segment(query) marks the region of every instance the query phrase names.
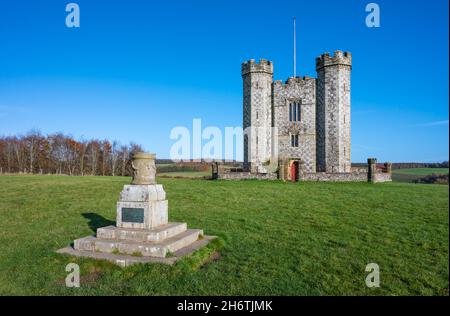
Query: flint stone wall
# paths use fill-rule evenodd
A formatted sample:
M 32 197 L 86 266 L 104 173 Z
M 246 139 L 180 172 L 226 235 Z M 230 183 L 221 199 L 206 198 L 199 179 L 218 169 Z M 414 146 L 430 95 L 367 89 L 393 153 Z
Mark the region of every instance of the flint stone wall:
M 350 82 L 352 57 L 349 52 L 336 51 L 334 55 L 324 54 L 320 57 L 316 59 L 316 68 L 318 76 L 317 81 L 317 162 L 318 170 L 323 172 L 334 173 L 340 172 L 345 173 L 349 173 L 351 169 L 350 152 Z
M 267 173 L 264 164 L 271 158 L 272 146 L 272 136 L 271 132 L 272 120 L 272 93 L 273 71 L 273 64 L 269 61 L 262 59 L 258 63 L 253 60 L 251 60 L 242 64 L 243 92 L 243 127 L 245 131 L 251 126 L 251 131 L 246 131 L 250 133 L 244 136 L 244 168 L 254 173 Z
M 276 173 L 258 174 L 253 173 L 249 172 L 232 172 L 228 173 L 219 173 L 217 177 L 217 179 L 230 180 L 247 180 L 251 179 L 264 180 L 275 180 L 278 178 Z
M 274 121 L 278 138 L 278 158 L 284 159 L 294 157 L 303 161 L 303 167 L 308 172 L 314 172 L 316 169 L 316 109 L 315 97 L 316 87 L 316 79 L 306 77 L 304 78 L 291 78 L 284 84 L 280 81 L 275 81 L 273 85 Z M 300 103 L 300 121 L 289 121 L 289 105 L 292 103 Z M 291 135 L 299 135 L 299 146 L 294 148 L 291 144 Z
M 392 177 L 391 173 L 377 172 L 374 176 L 374 183 L 390 182 L 392 181 Z
M 299 180 L 302 181 L 310 181 L 333 182 L 365 182 L 369 181 L 368 176 L 367 170 L 362 169 L 347 173 L 328 173 L 324 172 L 308 173 L 301 173 Z M 279 176 L 275 173 L 260 174 L 256 174 L 249 172 L 227 172 L 225 173 L 218 173 L 216 179 L 229 180 L 247 180 L 251 179 L 264 180 L 277 180 Z M 374 178 L 373 182 L 376 183 L 388 182 L 392 181 L 391 173 L 378 172 L 374 174 Z
M 317 172 L 315 173 L 304 173 L 300 174 L 300 181 L 317 181 L 340 182 L 368 182 L 368 176 L 367 172 L 359 172 L 339 173 L 335 173 Z

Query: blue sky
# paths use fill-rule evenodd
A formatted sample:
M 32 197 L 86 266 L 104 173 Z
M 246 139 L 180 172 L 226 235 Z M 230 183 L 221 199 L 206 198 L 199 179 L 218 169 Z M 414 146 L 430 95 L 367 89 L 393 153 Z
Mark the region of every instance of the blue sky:
M 292 16 L 297 16 L 298 46 L 298 74 L 315 76 L 315 58 L 324 52 L 339 49 L 353 52 L 352 91 L 352 161 L 360 162 L 373 155 L 382 161 L 440 161 L 448 159 L 449 148 L 448 103 L 449 65 L 448 0 L 416 1 L 374 1 L 381 7 L 381 28 L 365 27 L 365 5 L 371 1 L 350 0 L 330 1 L 188 1 L 117 1 L 79 0 L 81 15 L 81 28 L 65 27 L 65 5 L 71 1 L 31 1 L 1 1 L 0 6 L 0 135 L 23 134 L 32 128 L 38 128 L 44 133 L 62 132 L 78 137 L 118 140 L 123 143 L 133 141 L 141 144 L 149 151 L 156 152 L 160 158 L 167 157 L 174 141 L 169 138 L 171 128 L 185 126 L 191 129 L 193 118 L 202 118 L 202 126 L 242 126 L 242 89 L 240 63 L 251 58 L 265 58 L 274 61 L 276 79 L 286 80 L 292 73 Z

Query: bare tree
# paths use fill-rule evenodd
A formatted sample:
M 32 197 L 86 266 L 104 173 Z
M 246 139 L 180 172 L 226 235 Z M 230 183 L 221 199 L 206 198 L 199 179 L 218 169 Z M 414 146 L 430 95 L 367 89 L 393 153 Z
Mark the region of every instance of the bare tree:
M 111 160 L 110 158 L 111 164 L 111 170 L 112 176 L 115 176 L 118 158 L 119 158 L 119 145 L 118 141 L 114 140 L 112 144 L 111 151 Z
M 4 170 L 6 170 L 6 172 L 11 173 L 12 169 L 14 153 L 13 138 L 9 137 L 6 137 L 1 139 L 2 143 L 2 148 L 1 155 L 2 159 L 0 159 L 1 163 L 2 161 L 2 166 L 4 166 Z
M 93 140 L 89 142 L 88 147 L 88 151 L 89 159 L 91 167 L 91 175 L 96 175 L 98 162 L 99 148 L 99 143 L 97 140 Z
M 29 172 L 32 173 L 34 172 L 34 166 L 35 158 L 37 154 L 39 143 L 40 142 L 42 137 L 40 131 L 36 130 L 32 129 L 34 130 L 29 131 L 24 139 L 24 148 L 26 149 L 28 158 L 29 168 Z
M 78 143 L 78 155 L 79 167 L 80 175 L 84 176 L 84 162 L 86 154 L 87 148 L 87 142 L 84 140 L 83 140 Z
M 12 142 L 13 151 L 16 159 L 18 172 L 26 172 L 26 169 L 24 165 L 24 149 L 23 142 L 20 141 L 20 137 L 14 137 L 13 141 Z
M 121 161 L 121 175 L 124 176 L 126 175 L 126 171 L 127 163 L 129 159 L 129 150 L 127 146 L 122 146 L 120 151 Z
M 57 134 L 49 136 L 50 140 L 51 153 L 51 159 L 56 170 L 55 169 L 56 174 L 63 174 L 65 165 L 67 162 L 67 149 L 64 135 L 60 133 Z
M 103 140 L 105 141 L 101 142 L 101 163 L 102 175 L 105 176 L 107 172 L 108 162 L 110 160 L 111 148 L 112 147 L 109 141 L 107 140 Z
M 78 149 L 79 143 L 71 138 L 66 138 L 64 143 L 65 151 L 65 160 L 69 175 L 74 175 L 76 170 L 76 166 L 78 165 Z

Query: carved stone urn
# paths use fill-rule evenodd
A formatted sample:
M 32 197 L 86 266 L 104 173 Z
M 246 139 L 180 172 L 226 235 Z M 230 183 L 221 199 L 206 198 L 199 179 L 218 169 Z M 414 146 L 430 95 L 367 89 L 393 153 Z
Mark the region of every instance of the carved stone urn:
M 131 184 L 134 185 L 149 185 L 156 184 L 155 176 L 156 176 L 155 154 L 151 153 L 139 152 L 133 155 L 132 165 L 133 173 L 133 178 Z

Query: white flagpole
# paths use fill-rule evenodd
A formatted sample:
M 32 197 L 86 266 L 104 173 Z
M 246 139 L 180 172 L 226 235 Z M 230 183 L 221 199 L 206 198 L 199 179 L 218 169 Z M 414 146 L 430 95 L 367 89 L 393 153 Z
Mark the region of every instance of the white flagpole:
M 293 71 L 294 79 L 296 76 L 296 19 L 294 16 L 293 23 Z

